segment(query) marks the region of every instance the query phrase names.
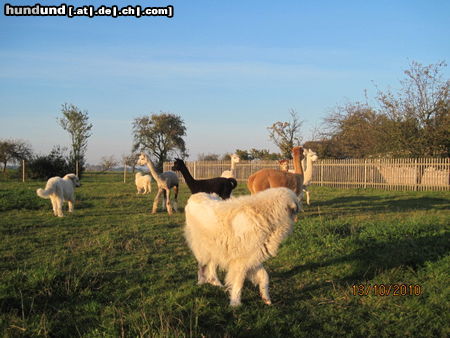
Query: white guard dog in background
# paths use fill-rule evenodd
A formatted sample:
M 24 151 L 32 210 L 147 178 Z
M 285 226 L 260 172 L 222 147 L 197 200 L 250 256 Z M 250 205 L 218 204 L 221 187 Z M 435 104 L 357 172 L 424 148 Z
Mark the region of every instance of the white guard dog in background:
M 186 218 L 185 236 L 188 244 L 198 262 L 198 284 L 209 283 L 220 286 L 221 284 L 216 275 L 216 270 L 218 266 L 226 271 L 226 285 L 230 293 L 230 306 L 237 306 L 241 304 L 241 292 L 245 278 L 258 285 L 263 301 L 267 304 L 271 304 L 269 293 L 269 277 L 262 264 L 265 260 L 276 255 L 279 246 L 283 239 L 291 232 L 298 212 L 300 208 L 300 203 L 295 193 L 286 187 L 268 189 L 253 195 L 249 195 L 223 200 L 214 194 L 198 193 L 190 197 L 185 208 Z
M 36 192 L 39 197 L 47 199 L 50 198 L 51 200 L 54 215 L 59 217 L 63 217 L 62 206 L 64 201 L 68 201 L 68 211 L 73 213 L 75 198 L 75 187 L 81 186 L 80 182 L 78 178 L 75 174 L 67 174 L 62 178 L 57 176 L 53 177 L 48 180 L 45 189 L 38 188 Z
M 137 188 L 137 194 L 146 194 L 151 193 L 151 182 L 152 180 L 150 175 L 144 175 L 140 172 L 135 173 L 135 184 Z

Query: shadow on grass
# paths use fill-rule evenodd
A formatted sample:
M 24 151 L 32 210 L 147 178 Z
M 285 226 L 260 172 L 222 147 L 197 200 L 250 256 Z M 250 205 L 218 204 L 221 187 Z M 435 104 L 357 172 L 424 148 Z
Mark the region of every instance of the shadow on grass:
M 273 271 L 271 278 L 276 279 L 281 283 L 294 283 L 294 277 L 307 271 L 313 271 L 322 268 L 345 263 L 351 263 L 353 267 L 352 272 L 341 278 L 332 282 L 336 285 L 345 287 L 351 284 L 357 284 L 374 278 L 385 271 L 400 267 L 407 267 L 416 270 L 427 262 L 434 262 L 450 252 L 450 234 L 446 233 L 440 235 L 406 239 L 395 241 L 379 242 L 368 240 L 358 242 L 360 248 L 347 255 L 326 260 L 319 262 L 312 262 L 302 265 L 297 266 L 288 271 L 278 273 Z M 291 293 L 282 299 L 283 303 L 290 304 L 309 297 L 307 292 L 326 287 L 330 287 L 330 283 L 323 283 L 305 286 L 298 295 Z M 295 289 L 294 285 L 290 286 Z
M 344 214 L 370 211 L 371 212 L 393 212 L 419 210 L 428 210 L 432 209 L 437 210 L 442 210 L 450 208 L 450 199 L 430 197 L 407 198 L 370 196 L 355 196 L 339 197 L 324 201 L 319 201 L 315 202 L 309 207 L 305 206 L 305 211 L 313 216 L 326 215 Z M 326 213 L 318 211 L 322 208 L 327 209 Z

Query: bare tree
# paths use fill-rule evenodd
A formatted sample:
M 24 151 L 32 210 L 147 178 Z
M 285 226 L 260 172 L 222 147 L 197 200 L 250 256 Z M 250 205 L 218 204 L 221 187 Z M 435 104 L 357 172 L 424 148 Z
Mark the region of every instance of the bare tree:
M 116 166 L 117 166 L 118 162 L 114 157 L 113 155 L 109 156 L 106 156 L 102 157 L 100 163 L 102 173 L 103 172 L 110 170 Z
M 303 122 L 299 120 L 297 113 L 292 109 L 290 111 L 291 121 L 287 122 L 276 122 L 271 126 L 267 128 L 270 132 L 269 137 L 280 150 L 283 157 L 288 158 L 292 158 L 291 151 L 293 147 L 299 145 L 302 139 L 300 135 L 301 127 Z
M 128 155 L 122 155 L 122 162 L 123 164 L 132 168 L 132 173 L 136 172 L 135 171 L 136 165 L 139 155 L 138 153 L 132 153 Z

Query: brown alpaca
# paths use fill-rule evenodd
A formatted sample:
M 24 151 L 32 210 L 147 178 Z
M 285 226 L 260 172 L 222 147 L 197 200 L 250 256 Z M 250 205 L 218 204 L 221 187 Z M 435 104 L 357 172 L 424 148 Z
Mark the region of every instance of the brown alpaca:
M 289 160 L 285 159 L 283 159 L 278 161 L 281 172 L 282 171 L 290 172 L 289 167 Z
M 271 188 L 278 187 L 286 187 L 294 191 L 299 197 L 302 191 L 304 176 L 303 169 L 301 165 L 301 162 L 304 157 L 303 152 L 303 148 L 298 146 L 292 149 L 295 173 L 288 172 L 274 169 L 262 169 L 253 174 L 248 178 L 247 185 L 251 194 Z

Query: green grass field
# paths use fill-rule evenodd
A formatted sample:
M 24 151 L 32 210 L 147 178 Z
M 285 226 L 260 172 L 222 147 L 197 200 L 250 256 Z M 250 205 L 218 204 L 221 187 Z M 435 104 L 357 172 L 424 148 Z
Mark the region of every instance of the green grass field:
M 301 214 L 293 233 L 281 247 L 277 256 L 264 263 L 270 278 L 272 306 L 263 305 L 256 287 L 246 282 L 240 308 L 230 308 L 228 296 L 222 289 L 208 285 L 196 286 L 196 263 L 183 238 L 184 215 L 182 209 L 189 195 L 187 187 L 182 185 L 179 200 L 181 211 L 170 217 L 161 210 L 155 215 L 150 214 L 151 203 L 155 193 L 155 185 L 151 195 L 136 195 L 133 182 L 123 183 L 120 174 L 88 174 L 82 180 L 83 186 L 78 189 L 75 214 L 62 218 L 52 217 L 50 201 L 38 198 L 34 192 L 46 182 L 22 182 L 4 179 L 0 181 L 0 329 L 3 336 L 115 336 L 268 337 L 373 336 L 448 337 L 450 333 L 450 192 L 389 192 L 363 189 L 345 190 L 311 187 L 312 205 Z M 245 184 L 240 183 L 234 195 L 248 194 Z

